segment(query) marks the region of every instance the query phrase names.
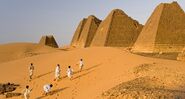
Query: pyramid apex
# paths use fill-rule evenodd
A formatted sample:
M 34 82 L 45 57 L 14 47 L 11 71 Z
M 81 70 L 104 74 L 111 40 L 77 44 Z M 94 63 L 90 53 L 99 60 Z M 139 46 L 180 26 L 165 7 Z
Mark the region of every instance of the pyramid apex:
M 82 21 L 87 19 L 88 18 L 83 18 Z
M 171 5 L 180 7 L 180 6 L 177 1 L 173 1 L 171 4 Z
M 170 3 L 160 3 L 159 6 L 162 5 L 179 5 L 177 1 L 174 1 Z
M 97 16 L 91 15 L 90 16 L 89 15 L 87 19 L 90 20 L 94 20 L 98 22 L 99 24 L 99 21 L 102 21 L 96 17 Z
M 97 17 L 93 15 L 89 15 L 87 19 L 99 19 Z
M 128 16 L 123 10 L 119 9 L 113 9 L 108 15 L 107 17 L 112 17 L 116 14 L 117 15 L 123 15 Z
M 110 12 L 113 13 L 124 13 L 124 11 L 120 9 L 114 9 Z
M 172 4 L 178 4 L 178 2 L 177 1 L 173 1 Z
M 89 15 L 88 18 L 97 18 L 93 15 Z
M 55 37 L 52 35 L 46 35 L 46 37 Z

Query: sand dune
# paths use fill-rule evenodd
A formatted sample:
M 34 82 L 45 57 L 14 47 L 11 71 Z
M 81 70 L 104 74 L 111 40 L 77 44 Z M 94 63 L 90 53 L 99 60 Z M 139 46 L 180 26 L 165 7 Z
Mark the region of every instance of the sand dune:
M 56 49 L 46 46 L 41 46 L 37 44 L 33 43 L 9 43 L 11 44 L 6 44 L 0 45 L 0 63 L 14 60 L 22 58 L 29 57 L 36 55 L 47 53 L 58 51 Z
M 0 65 L 0 83 L 8 82 L 12 82 L 22 85 L 14 92 L 21 92 L 25 85 L 29 84 L 33 89 L 31 95 L 31 99 L 53 99 L 57 98 L 70 99 L 94 99 L 109 98 L 112 91 L 109 90 L 115 90 L 114 87 L 125 82 L 125 83 L 135 81 L 134 79 L 139 79 L 139 81 L 142 82 L 141 78 L 145 78 L 150 79 L 152 83 L 148 84 L 138 83 L 149 89 L 153 84 L 154 85 L 163 89 L 175 90 L 184 93 L 185 89 L 185 73 L 184 62 L 169 60 L 158 59 L 152 58 L 148 58 L 141 56 L 135 55 L 119 49 L 113 48 L 96 48 L 87 48 L 79 49 L 68 51 L 62 51 L 54 53 L 44 54 L 30 57 L 8 62 L 2 63 Z M 52 90 L 54 94 L 47 96 L 42 96 L 42 86 L 48 83 L 52 83 L 54 86 Z M 58 62 L 61 66 L 62 72 L 62 78 L 59 82 L 53 81 L 54 77 L 54 71 L 55 67 Z M 29 82 L 28 79 L 28 67 L 31 61 L 35 66 L 35 73 L 33 81 Z M 71 81 L 66 77 L 66 69 L 68 65 L 71 65 L 75 72 Z M 83 72 L 78 72 L 78 66 L 75 65 L 80 58 L 84 59 L 85 66 Z M 115 97 L 113 93 L 114 98 L 121 97 L 121 94 L 116 96 Z M 105 96 L 104 95 L 107 91 L 111 92 Z M 132 84 L 135 85 L 139 86 L 137 82 Z M 13 97 L 16 99 L 20 99 L 20 97 Z
M 66 46 L 59 48 L 53 36 L 43 36 L 38 44 L 32 43 L 15 43 L 0 45 L 0 99 L 4 99 L 5 96 L 10 97 L 13 99 L 20 99 L 24 97 L 21 94 L 26 85 L 28 85 L 33 89 L 30 95 L 30 99 L 185 99 L 185 62 L 178 61 L 174 59 L 183 60 L 184 54 L 182 50 L 185 44 L 184 34 L 185 32 L 184 28 L 185 16 L 184 12 L 176 1 L 171 3 L 162 3 L 156 8 L 144 27 L 135 20 L 126 15 L 122 10 L 116 9 L 111 12 L 105 20 L 101 21 L 93 16 L 91 16 L 87 19 L 82 20 L 76 30 L 70 46 Z M 43 85 L 48 84 L 54 84 L 51 93 L 47 96 L 43 96 Z M 60 64 L 62 78 L 58 81 L 54 81 L 56 64 Z M 33 78 L 30 82 L 29 80 L 29 72 L 28 68 L 31 62 L 35 67 Z M 71 66 L 74 71 L 71 81 L 66 75 L 66 71 L 68 66 Z M 84 67 L 82 71 L 79 70 L 77 63 L 81 58 L 84 60 Z M 80 48 L 82 47 L 88 47 L 86 48 Z

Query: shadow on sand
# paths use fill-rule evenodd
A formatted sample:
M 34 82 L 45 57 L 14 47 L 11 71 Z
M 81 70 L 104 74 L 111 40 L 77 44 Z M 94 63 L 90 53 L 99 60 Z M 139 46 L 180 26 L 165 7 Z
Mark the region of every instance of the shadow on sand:
M 49 74 L 54 72 L 55 71 L 50 71 L 50 72 L 42 74 L 37 76 L 36 78 L 39 78 Z
M 48 97 L 46 96 L 51 96 L 60 92 L 70 87 L 65 87 L 63 88 L 57 89 L 50 92 L 49 95 L 43 95 L 39 97 L 35 98 L 38 99 L 42 99 Z
M 92 70 L 92 69 L 97 67 L 101 65 L 102 64 L 99 64 L 95 65 L 89 68 L 85 69 L 84 69 L 81 71 L 75 71 L 73 74 L 73 75 L 76 74 L 87 71 Z M 73 79 L 73 80 L 80 77 L 84 76 L 90 73 L 91 72 L 93 72 L 91 71 L 89 72 L 88 72 L 84 74 L 78 76 L 74 78 Z M 67 75 L 66 75 L 60 78 L 62 79 L 58 80 L 60 81 L 65 78 L 67 78 Z
M 81 72 L 88 71 L 101 65 L 102 64 L 99 64 L 95 65 L 89 68 L 85 69 L 81 71 L 77 71 L 73 73 L 75 74 Z
M 49 74 L 54 72 L 55 71 L 51 71 L 43 74 L 41 74 L 33 78 L 31 81 L 42 77 Z
M 76 77 L 72 78 L 72 80 L 74 80 L 84 76 L 94 71 L 95 70 L 92 70 L 86 73 L 84 73 Z

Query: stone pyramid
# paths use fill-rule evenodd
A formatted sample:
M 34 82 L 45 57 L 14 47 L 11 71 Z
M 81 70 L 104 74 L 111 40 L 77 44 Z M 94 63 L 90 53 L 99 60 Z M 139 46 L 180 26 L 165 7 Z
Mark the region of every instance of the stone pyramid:
M 98 27 L 101 22 L 101 20 L 100 20 L 94 16 L 92 15 L 88 17 L 83 29 L 81 33 L 80 37 L 78 41 L 78 46 L 81 47 L 89 47 L 93 39 Z
M 42 36 L 42 38 L 41 38 L 39 43 L 40 45 L 44 45 L 56 48 L 58 48 L 58 45 L 55 40 L 53 36 L 52 35 L 48 35 L 46 36 Z
M 74 34 L 71 42 L 71 46 L 77 46 L 77 43 L 81 35 L 81 33 L 87 20 L 85 17 L 83 20 L 81 20 Z
M 103 20 L 98 28 L 98 29 L 94 38 L 91 44 L 91 46 L 103 46 L 120 47 L 128 47 L 133 45 L 142 29 L 143 26 L 140 24 L 135 20 L 134 20 L 127 15 L 121 10 L 120 9 L 116 9 L 112 11 L 111 12 L 108 16 L 107 16 L 105 20 Z
M 166 53 L 173 52 L 178 52 L 182 51 L 182 50 L 185 45 L 185 14 L 184 12 L 178 4 L 177 2 L 174 2 L 170 3 L 162 3 L 159 5 L 157 7 L 152 14 L 145 25 L 136 42 L 133 47 L 132 51 L 134 52 L 151 53 L 168 52 Z

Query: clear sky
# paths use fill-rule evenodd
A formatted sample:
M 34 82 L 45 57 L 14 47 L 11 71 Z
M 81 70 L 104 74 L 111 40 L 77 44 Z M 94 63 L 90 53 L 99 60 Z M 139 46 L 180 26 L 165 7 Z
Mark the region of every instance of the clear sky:
M 65 45 L 69 44 L 71 40 L 75 30 L 78 24 L 81 19 L 90 15 L 94 15 L 100 19 L 104 19 L 108 15 L 110 11 L 117 8 L 122 10 L 134 19 L 138 20 L 141 24 L 145 24 L 145 23 L 157 5 L 162 2 L 171 2 L 174 0 L 0 0 L 0 44 L 4 43 L 17 42 L 33 42 L 37 43 L 42 35 L 46 35 L 49 34 L 54 35 L 56 39 L 60 46 L 65 44 Z M 178 2 L 185 11 L 185 0 L 179 0 Z

